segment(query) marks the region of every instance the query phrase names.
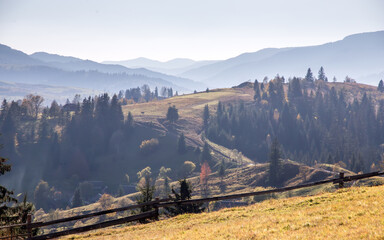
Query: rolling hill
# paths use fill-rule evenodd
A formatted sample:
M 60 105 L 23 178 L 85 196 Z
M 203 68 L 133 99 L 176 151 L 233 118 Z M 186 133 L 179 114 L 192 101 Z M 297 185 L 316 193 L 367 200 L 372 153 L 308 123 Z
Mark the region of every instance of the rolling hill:
M 335 75 L 338 81 L 343 81 L 347 74 L 359 82 L 376 85 L 379 80 L 384 77 L 383 72 L 384 61 L 382 57 L 384 54 L 384 31 L 373 32 L 350 35 L 339 41 L 316 46 L 284 48 L 278 49 L 275 48 L 265 49 L 252 53 L 248 53 L 242 54 L 236 57 L 190 70 L 179 75 L 192 79 L 198 80 L 215 87 L 230 87 L 251 79 L 252 81 L 256 78 L 261 80 L 266 76 L 272 78 L 277 74 L 285 76 L 286 78 L 296 76 L 304 76 L 308 68 L 312 68 L 312 71 L 316 74 L 319 68 L 323 66 L 330 81 Z

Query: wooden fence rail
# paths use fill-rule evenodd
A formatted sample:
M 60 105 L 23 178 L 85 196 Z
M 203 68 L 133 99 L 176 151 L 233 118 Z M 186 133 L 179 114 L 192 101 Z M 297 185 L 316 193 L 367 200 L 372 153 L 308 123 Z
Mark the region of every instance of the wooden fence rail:
M 333 184 L 339 183 L 339 186 L 341 186 L 340 183 L 348 182 L 371 177 L 376 176 L 384 175 L 384 172 L 372 172 L 370 173 L 362 174 L 345 177 L 343 173 L 339 173 L 341 177 L 328 180 L 319 181 L 317 182 L 304 184 L 290 187 L 278 188 L 269 190 L 253 192 L 244 193 L 228 195 L 206 198 L 186 200 L 169 202 L 161 203 L 158 204 L 159 207 L 165 207 L 174 205 L 191 204 L 208 202 L 224 200 L 240 198 L 252 196 L 262 195 L 276 193 L 289 191 L 297 189 L 315 186 L 330 183 L 335 183 Z
M 56 238 L 62 236 L 98 229 L 121 224 L 129 222 L 143 220 L 147 218 L 157 218 L 159 213 L 158 210 L 161 207 L 166 207 L 176 205 L 192 204 L 224 200 L 240 198 L 254 196 L 270 194 L 289 191 L 304 188 L 330 183 L 337 184 L 341 187 L 343 187 L 345 182 L 354 181 L 371 177 L 384 175 L 384 172 L 370 172 L 372 173 L 359 174 L 345 177 L 344 173 L 340 173 L 338 178 L 309 183 L 290 187 L 279 188 L 268 190 L 255 192 L 251 192 L 213 197 L 187 200 L 178 201 L 174 201 L 170 198 L 164 199 L 157 199 L 153 201 L 145 203 L 118 208 L 92 213 L 44 222 L 31 222 L 30 215 L 27 223 L 5 226 L 1 226 L 0 230 L 6 228 L 11 229 L 11 236 L 4 237 L 0 237 L 0 239 L 15 239 L 18 237 L 28 236 L 28 239 L 35 240 Z M 107 214 L 129 210 L 143 207 L 144 206 L 152 206 L 155 210 L 131 216 L 82 227 L 62 231 L 38 236 L 31 236 L 31 229 L 62 223 L 93 217 L 99 216 Z M 19 228 L 24 226 L 27 230 L 28 234 L 18 235 L 12 235 L 12 229 Z
M 111 226 L 123 224 L 129 222 L 135 221 L 142 220 L 147 218 L 156 217 L 158 214 L 156 210 L 152 210 L 154 211 L 150 211 L 143 213 L 127 217 L 108 221 L 91 225 L 75 228 L 63 231 L 48 234 L 37 236 L 35 236 L 28 239 L 35 240 L 42 240 L 55 238 L 72 234 L 75 234 L 97 229 L 109 227 Z

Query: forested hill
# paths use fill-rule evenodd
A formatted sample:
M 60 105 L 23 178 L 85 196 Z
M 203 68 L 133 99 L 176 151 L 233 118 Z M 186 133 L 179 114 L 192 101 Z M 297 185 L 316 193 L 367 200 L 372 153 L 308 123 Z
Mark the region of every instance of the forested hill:
M 285 157 L 310 165 L 318 163 L 336 163 L 353 171 L 358 172 L 373 169 L 381 162 L 382 150 L 381 145 L 384 141 L 384 108 L 383 93 L 374 87 L 355 83 L 328 83 L 320 80 L 315 82 L 297 78 L 291 79 L 288 83 L 284 83 L 284 78 L 276 77 L 267 84 L 259 83 L 244 85 L 254 89 L 255 94 L 253 102 L 219 103 L 216 113 L 210 120 L 205 132 L 209 139 L 228 148 L 235 148 L 257 162 L 264 162 L 268 160 L 269 147 L 274 138 L 280 142 Z
M 223 159 L 230 162 L 238 155 L 236 149 L 255 162 L 267 162 L 271 142 L 276 139 L 280 142 L 283 157 L 312 166 L 318 163 L 334 163 L 356 172 L 372 170 L 380 165 L 384 138 L 384 94 L 375 87 L 351 82 L 332 83 L 321 80 L 292 78 L 288 80 L 278 76 L 268 82 L 254 84 L 249 82 L 234 88 L 209 90 L 193 94 L 177 96 L 161 100 L 155 98 L 136 102 L 127 95 L 119 97 L 105 94 L 91 98 L 86 98 L 76 104 L 61 106 L 55 103 L 39 112 L 38 98 L 32 96 L 17 102 L 2 101 L 0 119 L 1 142 L 4 146 L 1 155 L 10 159 L 12 170 L 3 184 L 18 192 L 29 192 L 29 196 L 33 196 L 38 208 L 47 209 L 70 206 L 74 191 L 90 182 L 99 184 L 105 192 L 116 195 L 120 187 L 140 181 L 136 173 L 146 168 L 155 178 L 166 173 L 166 177 L 172 180 L 199 175 L 201 162 L 208 161 L 213 172 L 217 171 Z M 167 119 L 167 111 L 174 106 L 178 113 L 179 118 Z M 96 201 L 91 193 L 83 198 L 88 202 Z M 240 165 L 231 163 L 226 166 L 232 169 Z

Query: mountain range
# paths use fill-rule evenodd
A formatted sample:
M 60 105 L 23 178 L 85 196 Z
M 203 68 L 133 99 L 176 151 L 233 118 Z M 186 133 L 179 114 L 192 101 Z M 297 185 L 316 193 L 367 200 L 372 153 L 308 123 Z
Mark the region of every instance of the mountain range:
M 384 31 L 361 33 L 348 36 L 341 40 L 316 46 L 284 48 L 268 48 L 255 52 L 241 54 L 239 56 L 190 70 L 179 75 L 180 76 L 204 82 L 212 86 L 228 87 L 233 86 L 245 81 L 257 79 L 262 80 L 266 75 L 270 78 L 278 74 L 286 77 L 299 76 L 304 76 L 308 68 L 312 68 L 314 75 L 317 76 L 317 72 L 322 65 L 329 79 L 331 79 L 335 76 L 339 81 L 343 81 L 347 75 L 358 81 L 363 83 L 376 85 L 380 79 L 384 78 Z
M 359 82 L 374 85 L 384 78 L 384 31 L 353 34 L 338 41 L 315 46 L 279 48 L 267 48 L 254 52 L 244 53 L 235 57 L 219 61 L 196 61 L 184 58 L 179 58 L 164 62 L 143 58 L 120 61 L 107 61 L 100 63 L 68 56 L 63 56 L 41 52 L 34 53 L 30 55 L 0 44 L 0 80 L 4 86 L 12 86 L 12 92 L 18 92 L 17 87 L 22 85 L 8 85 L 14 83 L 44 86 L 46 90 L 53 86 L 56 87 L 61 86 L 66 88 L 64 92 L 76 92 L 80 87 L 86 92 L 108 92 L 115 93 L 120 90 L 147 84 L 152 88 L 157 87 L 170 87 L 181 93 L 187 93 L 196 90 L 203 90 L 207 87 L 213 88 L 234 86 L 248 80 L 271 78 L 278 74 L 287 78 L 295 76 L 302 77 L 306 74 L 307 69 L 311 68 L 316 77 L 319 67 L 324 67 L 327 76 L 331 81 L 334 77 L 339 81 L 343 81 L 347 75 Z M 28 93 L 27 88 L 19 88 L 19 94 Z
M 129 68 L 145 68 L 154 71 L 172 75 L 179 75 L 192 69 L 198 68 L 206 65 L 215 63 L 220 61 L 213 60 L 195 61 L 191 59 L 183 58 L 178 58 L 163 62 L 142 57 L 134 59 L 119 61 L 107 61 L 101 62 L 107 64 L 117 64 L 122 65 Z
M 37 88 L 31 85 L 38 85 L 44 87 L 45 90 L 55 87 L 56 91 L 58 86 L 66 88 L 62 92 L 68 92 L 72 93 L 79 90 L 75 88 L 81 88 L 86 92 L 108 92 L 115 93 L 122 90 L 147 84 L 152 88 L 171 87 L 176 91 L 183 92 L 190 92 L 194 90 L 202 90 L 206 88 L 205 84 L 184 78 L 168 75 L 143 68 L 129 68 L 119 65 L 107 64 L 103 64 L 88 60 L 83 60 L 78 58 L 40 52 L 29 55 L 22 52 L 0 44 L 0 81 L 3 81 L 3 86 L 12 86 L 13 92 L 19 92 L 18 96 L 23 93 L 27 94 L 32 92 L 25 91 L 25 87 L 17 89 L 22 84 L 30 86 L 32 90 Z M 9 83 L 20 83 L 15 85 Z

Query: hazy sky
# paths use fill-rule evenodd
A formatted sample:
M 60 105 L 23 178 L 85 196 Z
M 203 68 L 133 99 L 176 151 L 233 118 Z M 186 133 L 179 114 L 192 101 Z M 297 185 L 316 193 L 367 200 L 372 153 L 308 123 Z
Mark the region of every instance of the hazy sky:
M 175 0 L 46 0 L 0 0 L 0 43 L 28 53 L 43 51 L 98 61 L 109 60 L 120 60 L 144 57 L 161 60 L 167 60 L 178 57 L 192 58 L 196 60 L 209 59 L 223 59 L 235 56 L 244 52 L 252 52 L 267 47 L 278 47 L 312 45 L 339 40 L 348 35 L 361 32 L 384 30 L 384 0 L 269 0 L 265 1 L 249 0 L 195 0 L 191 1 Z

